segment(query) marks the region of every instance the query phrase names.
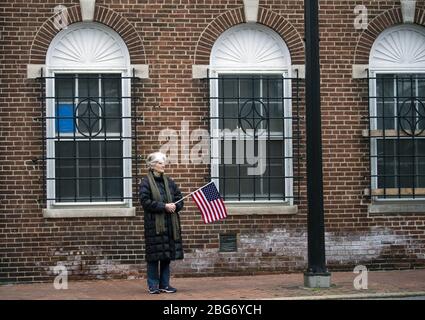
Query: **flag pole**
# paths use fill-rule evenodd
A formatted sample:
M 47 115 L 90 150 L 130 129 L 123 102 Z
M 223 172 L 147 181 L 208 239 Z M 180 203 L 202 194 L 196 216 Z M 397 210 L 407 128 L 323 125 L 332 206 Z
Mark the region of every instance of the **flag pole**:
M 190 193 L 182 198 L 175 202 L 173 203 L 176 204 L 181 201 L 188 197 L 197 191 L 206 186 L 214 182 L 212 181 L 208 183 L 194 191 Z

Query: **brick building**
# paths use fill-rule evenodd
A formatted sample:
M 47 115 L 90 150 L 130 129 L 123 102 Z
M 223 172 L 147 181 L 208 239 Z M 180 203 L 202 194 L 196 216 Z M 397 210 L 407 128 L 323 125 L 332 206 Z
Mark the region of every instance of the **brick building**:
M 274 1 L 211 0 L 77 1 L 53 1 L 17 0 L 0 3 L 1 40 L 0 125 L 1 129 L 0 282 L 52 281 L 57 265 L 66 265 L 71 278 L 139 277 L 145 274 L 143 231 L 143 212 L 137 200 L 138 182 L 146 170 L 143 159 L 157 149 L 170 150 L 167 171 L 185 195 L 210 181 L 216 182 L 230 214 L 227 220 L 205 225 L 193 201 L 187 198 L 181 218 L 186 258 L 173 264 L 173 275 L 219 275 L 303 271 L 307 264 L 307 211 L 305 162 L 304 53 L 304 9 L 302 0 Z M 320 34 L 323 158 L 326 255 L 329 270 L 352 270 L 358 263 L 374 269 L 425 267 L 425 149 L 423 145 L 425 106 L 425 5 L 424 1 L 320 0 Z

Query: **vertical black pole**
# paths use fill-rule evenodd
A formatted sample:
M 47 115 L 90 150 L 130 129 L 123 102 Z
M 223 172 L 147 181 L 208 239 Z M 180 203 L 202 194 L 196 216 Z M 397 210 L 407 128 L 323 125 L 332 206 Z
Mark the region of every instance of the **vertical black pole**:
M 306 46 L 305 50 L 306 76 L 306 123 L 307 145 L 307 185 L 308 207 L 308 268 L 304 276 L 305 280 L 305 285 L 309 287 L 326 287 L 330 286 L 330 275 L 327 271 L 325 257 L 324 220 L 323 189 L 322 156 L 321 122 L 320 99 L 320 78 L 319 45 L 318 0 L 305 0 L 305 42 Z

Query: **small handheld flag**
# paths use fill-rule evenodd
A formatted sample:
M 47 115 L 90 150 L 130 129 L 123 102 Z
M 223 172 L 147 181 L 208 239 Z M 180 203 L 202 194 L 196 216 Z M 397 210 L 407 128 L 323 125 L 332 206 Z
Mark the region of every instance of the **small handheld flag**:
M 192 197 L 201 212 L 205 224 L 224 219 L 227 217 L 227 211 L 223 201 L 214 183 L 211 182 L 206 185 L 194 192 L 193 191 Z
M 187 197 L 191 195 L 196 204 L 201 212 L 204 223 L 209 223 L 227 218 L 227 210 L 221 197 L 214 183 L 215 182 L 211 182 L 189 194 L 176 202 L 175 204 L 181 201 Z

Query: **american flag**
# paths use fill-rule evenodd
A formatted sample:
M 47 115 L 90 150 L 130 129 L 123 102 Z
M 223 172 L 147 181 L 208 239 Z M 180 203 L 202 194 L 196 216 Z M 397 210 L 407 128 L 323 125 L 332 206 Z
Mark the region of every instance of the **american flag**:
M 211 182 L 193 193 L 192 197 L 201 212 L 205 224 L 210 223 L 219 220 L 227 218 L 227 211 L 223 201 L 214 183 Z

